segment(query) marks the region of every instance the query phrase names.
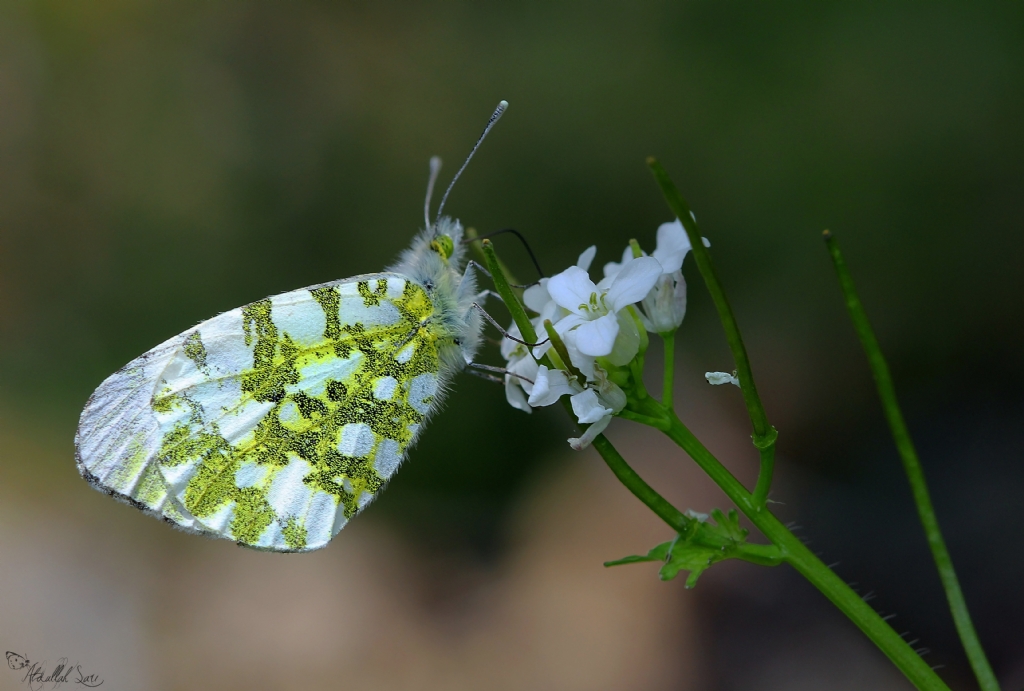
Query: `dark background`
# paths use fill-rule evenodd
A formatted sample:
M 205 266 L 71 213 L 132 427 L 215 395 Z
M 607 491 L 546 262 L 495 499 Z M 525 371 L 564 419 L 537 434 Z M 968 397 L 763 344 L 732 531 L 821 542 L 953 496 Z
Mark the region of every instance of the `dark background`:
M 72 437 L 83 401 L 105 376 L 144 350 L 207 317 L 273 293 L 382 268 L 419 228 L 428 157 L 443 155 L 445 185 L 501 97 L 512 105 L 451 196 L 446 210 L 483 232 L 513 225 L 527 235 L 549 274 L 568 266 L 589 243 L 599 245 L 596 267 L 617 257 L 630 236 L 651 250 L 656 226 L 671 217 L 643 161 L 658 155 L 695 210 L 740 321 L 770 418 L 779 430 L 779 510 L 846 577 L 931 651 L 927 658 L 957 688 L 973 688 L 908 492 L 819 234 L 827 227 L 837 234 L 890 363 L 980 638 L 1003 682 L 1024 685 L 1024 556 L 1024 440 L 1021 349 L 1024 311 L 1024 8 L 1014 3 L 790 3 L 778 8 L 735 2 L 631 3 L 165 3 L 16 2 L 0 5 L 0 407 L 8 452 L 0 456 L 8 497 L 49 503 L 42 535 L 55 535 L 76 519 L 68 505 L 103 513 L 103 498 L 74 479 Z M 509 514 L 565 457 L 569 423 L 553 408 L 528 417 L 507 407 L 500 389 L 464 376 L 408 464 L 365 520 L 442 560 L 453 553 L 487 573 L 509 549 Z M 782 656 L 799 656 L 816 628 L 841 617 L 791 571 L 710 570 L 687 599 L 700 640 L 701 689 L 761 688 L 754 673 Z M 676 341 L 692 409 L 712 399 L 740 438 L 747 434 L 739 396 L 700 386 L 703 371 L 732 369 L 710 301 L 689 261 L 690 311 Z M 498 249 L 518 274 L 531 274 L 521 248 L 502 238 Z M 143 519 L 113 506 L 109 526 Z M 175 538 L 175 553 L 187 553 L 198 538 Z M 655 688 L 686 686 L 682 672 Z

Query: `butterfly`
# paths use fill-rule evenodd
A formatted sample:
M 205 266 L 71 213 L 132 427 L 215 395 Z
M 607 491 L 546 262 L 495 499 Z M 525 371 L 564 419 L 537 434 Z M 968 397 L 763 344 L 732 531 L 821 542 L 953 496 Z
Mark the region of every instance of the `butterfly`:
M 16 653 L 7 650 L 6 654 L 7 660 L 10 668 L 14 670 L 18 670 L 30 665 L 31 663 L 28 659 Z
M 463 230 L 459 221 L 440 215 L 449 191 L 507 105 L 503 100 L 446 192 L 433 223 L 429 221 L 430 197 L 441 161 L 432 159 L 425 211 L 426 226 L 388 270 L 330 282 L 273 296 L 213 317 L 149 350 L 104 380 L 85 404 L 76 437 L 76 465 L 91 486 L 186 531 L 233 540 L 243 546 L 269 551 L 302 552 L 321 548 L 379 493 L 407 455 L 429 417 L 436 411 L 453 376 L 470 365 L 481 341 L 482 324 L 473 272 L 463 270 Z

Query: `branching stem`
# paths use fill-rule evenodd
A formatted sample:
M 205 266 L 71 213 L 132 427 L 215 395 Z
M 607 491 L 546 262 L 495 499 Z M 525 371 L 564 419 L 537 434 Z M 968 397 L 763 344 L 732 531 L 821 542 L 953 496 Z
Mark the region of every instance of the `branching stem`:
M 737 375 L 753 429 L 753 441 L 760 454 L 760 471 L 753 498 L 756 510 L 765 509 L 774 467 L 774 448 L 778 433 L 768 422 L 764 408 L 755 385 L 751 367 L 738 325 L 724 290 L 718 278 L 709 253 L 689 206 L 671 180 L 667 172 L 655 158 L 649 157 L 647 162 L 668 205 L 680 221 L 687 234 L 697 266 L 716 308 L 735 362 Z
M 683 424 L 670 407 L 671 399 L 660 402 L 647 395 L 631 399 L 627 407 L 620 415 L 661 430 L 687 453 L 712 479 L 773 545 L 773 560 L 763 563 L 776 563 L 779 556 L 803 575 L 864 632 L 896 665 L 918 689 L 929 691 L 949 691 L 948 687 L 908 644 L 855 592 L 822 562 L 765 507 L 763 498 L 757 498 L 762 481 L 753 495 L 707 449 Z M 592 444 L 619 480 L 657 515 L 678 533 L 685 532 L 692 520 L 673 506 L 645 482 L 628 464 L 604 435 L 598 435 Z M 766 451 L 774 451 L 775 429 L 768 426 L 750 375 L 750 369 L 744 353 L 737 358 L 738 372 L 746 371 L 744 392 L 755 428 L 755 443 L 762 452 L 762 478 L 770 477 L 772 456 L 765 463 Z M 536 334 L 522 304 L 509 286 L 492 246 L 484 240 L 483 251 L 496 286 L 524 337 L 536 341 Z M 727 329 L 731 346 L 736 342 L 742 350 L 738 331 L 729 311 L 732 327 Z M 553 367 L 557 353 L 552 348 L 540 361 Z M 751 409 L 748 391 L 757 405 Z M 572 414 L 567 400 L 562 397 L 567 411 Z M 695 246 L 702 247 L 698 234 Z
M 757 509 L 753 497 L 732 474 L 690 431 L 674 413 L 652 399 L 646 398 L 642 410 L 635 413 L 659 421 L 655 428 L 660 429 L 689 455 L 726 494 L 748 518 L 783 554 L 783 559 L 803 575 L 872 640 L 919 690 L 948 691 L 947 687 L 930 667 L 867 603 L 815 555 L 767 509 Z M 620 480 L 636 494 L 636 490 L 617 474 Z M 603 447 L 594 445 L 604 457 Z

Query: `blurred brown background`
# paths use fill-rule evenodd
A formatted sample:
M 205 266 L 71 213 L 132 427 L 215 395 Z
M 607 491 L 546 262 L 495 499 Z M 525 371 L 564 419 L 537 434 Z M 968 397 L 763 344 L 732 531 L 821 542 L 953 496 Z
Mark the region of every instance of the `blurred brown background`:
M 446 184 L 501 97 L 512 106 L 454 192 L 447 210 L 483 232 L 513 225 L 530 237 L 548 272 L 560 270 L 591 242 L 599 245 L 598 265 L 616 257 L 630 236 L 650 249 L 657 224 L 671 218 L 642 161 L 659 155 L 696 211 L 741 322 L 770 417 L 780 431 L 776 510 L 818 551 L 922 647 L 954 688 L 974 688 L 822 243 L 823 227 L 837 232 L 891 364 L 977 628 L 1006 689 L 1024 686 L 1024 462 L 1021 338 L 1024 333 L 1024 8 L 1019 4 L 791 3 L 780 9 L 743 3 L 241 3 L 0 2 L 0 644 L 33 660 L 79 662 L 112 689 L 905 689 L 901 676 L 819 594 L 787 568 L 717 565 L 689 592 L 680 580 L 661 584 L 649 564 L 605 570 L 600 562 L 647 549 L 672 535 L 613 480 L 595 452 L 571 454 L 563 441 L 572 432 L 560 410 L 525 416 L 507 406 L 499 388 L 466 376 L 384 497 L 319 554 L 271 556 L 179 533 L 89 489 L 74 470 L 72 441 L 78 413 L 93 387 L 127 360 L 204 318 L 272 293 L 384 267 L 419 226 L 429 155 L 444 156 Z M 684 420 L 745 482 L 755 459 L 738 392 L 704 385 L 702 372 L 732 368 L 709 301 L 689 263 L 691 308 L 679 336 L 679 393 Z M 622 422 L 609 433 L 644 476 L 682 507 L 705 511 L 728 503 L 674 448 Z M 517 273 L 531 273 L 521 248 L 503 240 L 498 247 Z M 25 688 L 18 672 L 2 669 L 0 688 Z

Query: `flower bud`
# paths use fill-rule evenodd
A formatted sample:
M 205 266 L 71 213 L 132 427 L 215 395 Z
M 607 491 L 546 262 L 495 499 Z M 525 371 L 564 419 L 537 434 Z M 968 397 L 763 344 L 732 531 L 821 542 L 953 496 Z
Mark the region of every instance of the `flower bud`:
M 672 274 L 662 274 L 650 292 L 643 300 L 641 304 L 644 318 L 644 326 L 650 331 L 662 334 L 673 332 L 680 326 L 685 316 L 687 301 L 686 283 L 681 271 L 677 270 Z

